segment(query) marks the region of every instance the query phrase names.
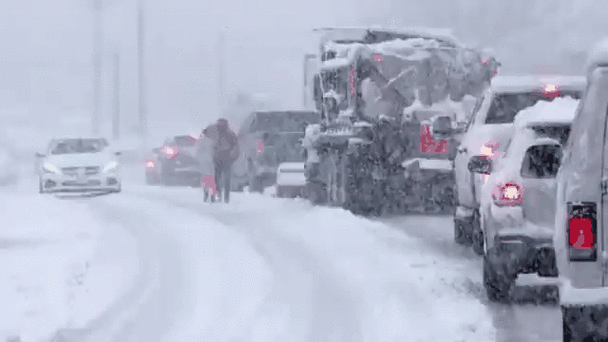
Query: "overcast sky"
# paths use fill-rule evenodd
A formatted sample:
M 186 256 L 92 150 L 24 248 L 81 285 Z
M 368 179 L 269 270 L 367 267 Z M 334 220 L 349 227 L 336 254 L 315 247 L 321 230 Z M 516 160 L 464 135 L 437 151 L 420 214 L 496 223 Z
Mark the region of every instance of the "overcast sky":
M 229 0 L 221 1 L 167 0 L 148 0 L 146 4 L 146 75 L 148 82 L 148 106 L 152 120 L 173 119 L 201 123 L 218 117 L 217 63 L 222 57 L 217 50 L 217 37 L 220 30 L 226 33 L 224 63 L 226 92 L 233 93 L 239 90 L 269 94 L 283 107 L 297 108 L 302 105 L 302 57 L 305 52 L 315 52 L 311 28 L 334 25 L 369 24 L 412 26 L 448 26 L 455 29 L 461 40 L 473 43 L 500 45 L 493 47 L 502 52 L 505 69 L 543 72 L 569 68 L 574 52 L 560 53 L 567 46 L 574 50 L 583 50 L 607 29 L 603 2 L 599 0 L 578 1 L 574 7 L 572 1 L 540 0 L 534 2 L 515 0 L 510 2 L 489 0 L 450 1 L 442 0 L 407 1 L 385 0 L 286 0 L 279 2 L 271 0 Z M 11 106 L 18 101 L 40 106 L 56 113 L 90 110 L 92 99 L 92 50 L 94 14 L 92 0 L 6 0 L 0 2 L 0 95 L 1 107 Z M 137 21 L 135 0 L 104 0 L 104 68 L 103 115 L 108 122 L 112 112 L 112 71 L 115 53 L 120 53 L 121 75 L 121 108 L 125 128 L 135 125 L 137 116 Z

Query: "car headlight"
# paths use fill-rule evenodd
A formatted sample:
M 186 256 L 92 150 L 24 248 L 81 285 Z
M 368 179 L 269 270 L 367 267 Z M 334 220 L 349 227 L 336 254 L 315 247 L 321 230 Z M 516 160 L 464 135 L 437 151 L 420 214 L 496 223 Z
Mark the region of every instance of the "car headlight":
M 105 165 L 104 169 L 103 167 L 103 172 L 109 172 L 115 170 L 117 168 L 118 164 L 118 163 L 114 161 Z
M 45 163 L 42 168 L 45 173 L 47 173 L 60 174 L 60 173 L 59 169 L 55 166 L 51 164 L 47 163 Z

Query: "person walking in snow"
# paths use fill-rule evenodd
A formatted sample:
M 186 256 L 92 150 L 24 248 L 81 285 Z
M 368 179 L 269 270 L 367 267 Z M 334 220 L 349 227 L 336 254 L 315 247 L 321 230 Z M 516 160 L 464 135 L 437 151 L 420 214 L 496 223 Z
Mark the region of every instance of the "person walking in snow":
M 231 185 L 232 165 L 237 160 L 240 153 L 237 136 L 230 128 L 227 119 L 219 118 L 215 124 L 209 126 L 203 130 L 203 135 L 215 142 L 212 151 L 212 155 L 214 166 L 214 173 L 215 183 L 217 187 L 217 193 L 220 201 L 223 193 L 224 196 L 224 202 L 229 203 Z

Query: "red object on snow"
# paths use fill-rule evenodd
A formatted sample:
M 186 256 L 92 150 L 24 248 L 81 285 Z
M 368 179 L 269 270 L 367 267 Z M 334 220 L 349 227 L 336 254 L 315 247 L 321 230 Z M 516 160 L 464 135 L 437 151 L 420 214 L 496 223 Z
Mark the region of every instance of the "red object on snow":
M 203 175 L 201 179 L 202 184 L 204 189 L 209 190 L 209 194 L 212 195 L 217 193 L 216 188 L 215 180 L 213 175 Z

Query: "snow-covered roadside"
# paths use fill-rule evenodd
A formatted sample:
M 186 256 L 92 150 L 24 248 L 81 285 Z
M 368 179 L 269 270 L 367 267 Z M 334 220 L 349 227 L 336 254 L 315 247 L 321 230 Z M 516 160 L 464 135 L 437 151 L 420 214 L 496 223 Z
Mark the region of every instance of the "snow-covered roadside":
M 193 189 L 146 189 L 147 197 L 157 196 L 185 206 L 198 206 L 212 217 L 243 217 L 242 228 L 263 227 L 294 242 L 301 243 L 327 266 L 332 268 L 350 296 L 361 300 L 363 318 L 359 318 L 362 340 L 386 341 L 401 340 L 416 342 L 452 341 L 485 342 L 494 340 L 496 336 L 490 313 L 479 299 L 471 279 L 478 278 L 478 274 L 470 275 L 447 256 L 438 254 L 434 248 L 428 248 L 423 239 L 405 236 L 384 224 L 357 217 L 348 212 L 333 208 L 314 207 L 302 200 L 283 200 L 255 194 L 235 194 L 230 204 L 203 204 L 200 193 Z
M 86 204 L 71 200 L 61 200 L 51 196 L 42 196 L 36 193 L 33 185 L 30 193 L 5 189 L 0 192 L 2 227 L 0 231 L 0 301 L 0 341 L 9 336 L 20 335 L 23 342 L 36 341 L 47 338 L 59 328 L 82 326 L 105 310 L 132 281 L 127 275 L 134 274 L 137 269 L 134 240 L 118 227 L 103 224 L 87 209 Z

